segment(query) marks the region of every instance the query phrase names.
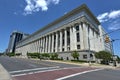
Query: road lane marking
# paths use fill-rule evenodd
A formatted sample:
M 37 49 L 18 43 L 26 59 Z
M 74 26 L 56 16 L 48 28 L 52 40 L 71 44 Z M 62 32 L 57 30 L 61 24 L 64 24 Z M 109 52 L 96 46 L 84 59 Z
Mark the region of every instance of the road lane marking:
M 83 67 L 70 67 L 68 68 L 61 68 L 48 70 L 40 71 L 32 72 L 19 74 L 12 75 L 12 77 L 22 76 L 32 74 L 45 72 L 53 71 L 60 70 L 67 69 L 80 68 L 85 68 Z
M 85 71 L 78 73 L 70 75 L 56 79 L 54 80 L 61 80 L 65 79 L 79 75 L 87 73 L 97 71 L 102 70 L 104 69 L 94 69 L 96 70 L 91 70 Z
M 47 67 L 41 68 L 29 69 L 24 70 L 12 71 L 8 73 L 14 73 L 25 72 L 30 71 L 39 70 L 48 69 L 59 68 L 59 66 L 55 66 L 57 67 Z

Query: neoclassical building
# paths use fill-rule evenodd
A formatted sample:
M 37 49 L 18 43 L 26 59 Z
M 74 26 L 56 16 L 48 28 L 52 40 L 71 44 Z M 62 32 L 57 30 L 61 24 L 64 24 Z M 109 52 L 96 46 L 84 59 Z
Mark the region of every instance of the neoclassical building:
M 17 44 L 16 49 L 16 53 L 22 53 L 22 56 L 26 57 L 27 52 L 33 53 L 31 52 L 48 53 L 59 53 L 59 58 L 63 57 L 61 58 L 68 59 L 66 58 L 72 59 L 71 54 L 72 52 L 76 50 L 80 55 L 79 59 L 86 60 L 90 59 L 91 57 L 94 61 L 94 52 L 97 52 L 103 50 L 111 51 L 111 47 L 110 44 L 104 42 L 104 38 L 103 34 L 106 33 L 100 24 L 100 23 L 97 18 L 96 18 L 85 4 L 84 4 L 79 7 L 71 11 L 53 22 L 45 26 L 41 29 L 35 32 L 28 37 L 22 40 Z

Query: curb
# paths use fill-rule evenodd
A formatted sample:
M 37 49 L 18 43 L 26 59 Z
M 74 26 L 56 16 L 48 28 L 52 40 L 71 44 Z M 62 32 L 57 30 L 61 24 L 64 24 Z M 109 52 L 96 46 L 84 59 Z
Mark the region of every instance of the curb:
M 0 80 L 12 80 L 12 78 L 5 68 L 0 64 Z
M 79 65 L 80 66 L 89 67 L 101 68 L 108 69 L 116 69 L 120 70 L 120 68 L 115 67 L 111 66 L 103 65 L 97 65 L 99 66 L 92 64 L 90 65 L 92 66 L 89 66 L 89 63 L 81 63 L 83 64 L 69 62 L 56 61 L 51 60 L 47 60 L 45 61 L 51 62 L 55 62 L 68 64 Z

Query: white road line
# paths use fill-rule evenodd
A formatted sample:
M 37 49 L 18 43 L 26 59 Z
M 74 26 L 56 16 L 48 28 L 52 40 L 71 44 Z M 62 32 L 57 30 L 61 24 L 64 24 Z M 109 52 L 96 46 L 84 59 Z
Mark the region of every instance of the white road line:
M 41 68 L 29 69 L 24 70 L 12 71 L 8 73 L 16 73 L 29 71 L 40 70 L 46 69 L 59 68 L 59 66 L 55 66 L 57 67 L 47 67 Z
M 12 77 L 21 76 L 30 74 L 39 73 L 45 72 L 52 71 L 60 70 L 67 69 L 80 68 L 84 68 L 82 67 L 71 67 L 67 68 L 63 68 L 55 69 L 50 68 L 53 70 L 47 70 L 41 71 L 31 72 L 27 73 L 19 74 L 12 75 Z M 59 67 L 58 65 L 57 67 Z
M 31 74 L 44 72 L 53 71 L 58 70 L 62 70 L 60 69 L 51 69 L 53 70 L 49 70 L 39 71 L 27 73 L 20 74 L 14 75 L 12 75 L 12 77 L 21 76 Z
M 67 76 L 56 79 L 54 80 L 61 80 L 65 79 L 79 75 L 84 74 L 90 72 L 99 71 L 100 70 L 104 70 L 102 69 L 96 69 L 94 70 L 90 70 L 78 73 Z

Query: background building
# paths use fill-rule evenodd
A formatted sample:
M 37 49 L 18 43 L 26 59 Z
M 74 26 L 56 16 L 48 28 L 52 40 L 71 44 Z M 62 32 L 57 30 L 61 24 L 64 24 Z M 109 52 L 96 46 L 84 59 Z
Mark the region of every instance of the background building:
M 106 44 L 104 41 L 104 37 L 102 36 L 105 32 L 101 26 L 99 21 L 97 19 L 91 12 L 88 7 L 84 4 L 83 5 L 77 8 L 66 14 L 60 18 L 51 23 L 47 25 L 41 29 L 37 31 L 28 37 L 22 40 L 17 44 L 15 53 L 22 53 L 22 56 L 26 57 L 27 52 L 31 52 L 48 53 L 57 53 L 59 54 L 59 58 L 68 59 L 74 59 L 71 57 L 71 53 L 76 50 L 79 54 L 80 54 L 79 59 L 83 60 L 87 60 L 91 58 L 92 60 L 96 59 L 94 57 L 94 52 L 97 52 L 102 50 L 106 50 L 110 51 L 110 47 L 106 48 L 105 44 Z
M 29 36 L 28 34 L 25 34 L 21 32 L 15 31 L 14 30 L 10 36 L 9 44 L 7 49 L 7 53 L 13 52 L 14 54 L 15 50 L 16 44 L 21 40 Z

